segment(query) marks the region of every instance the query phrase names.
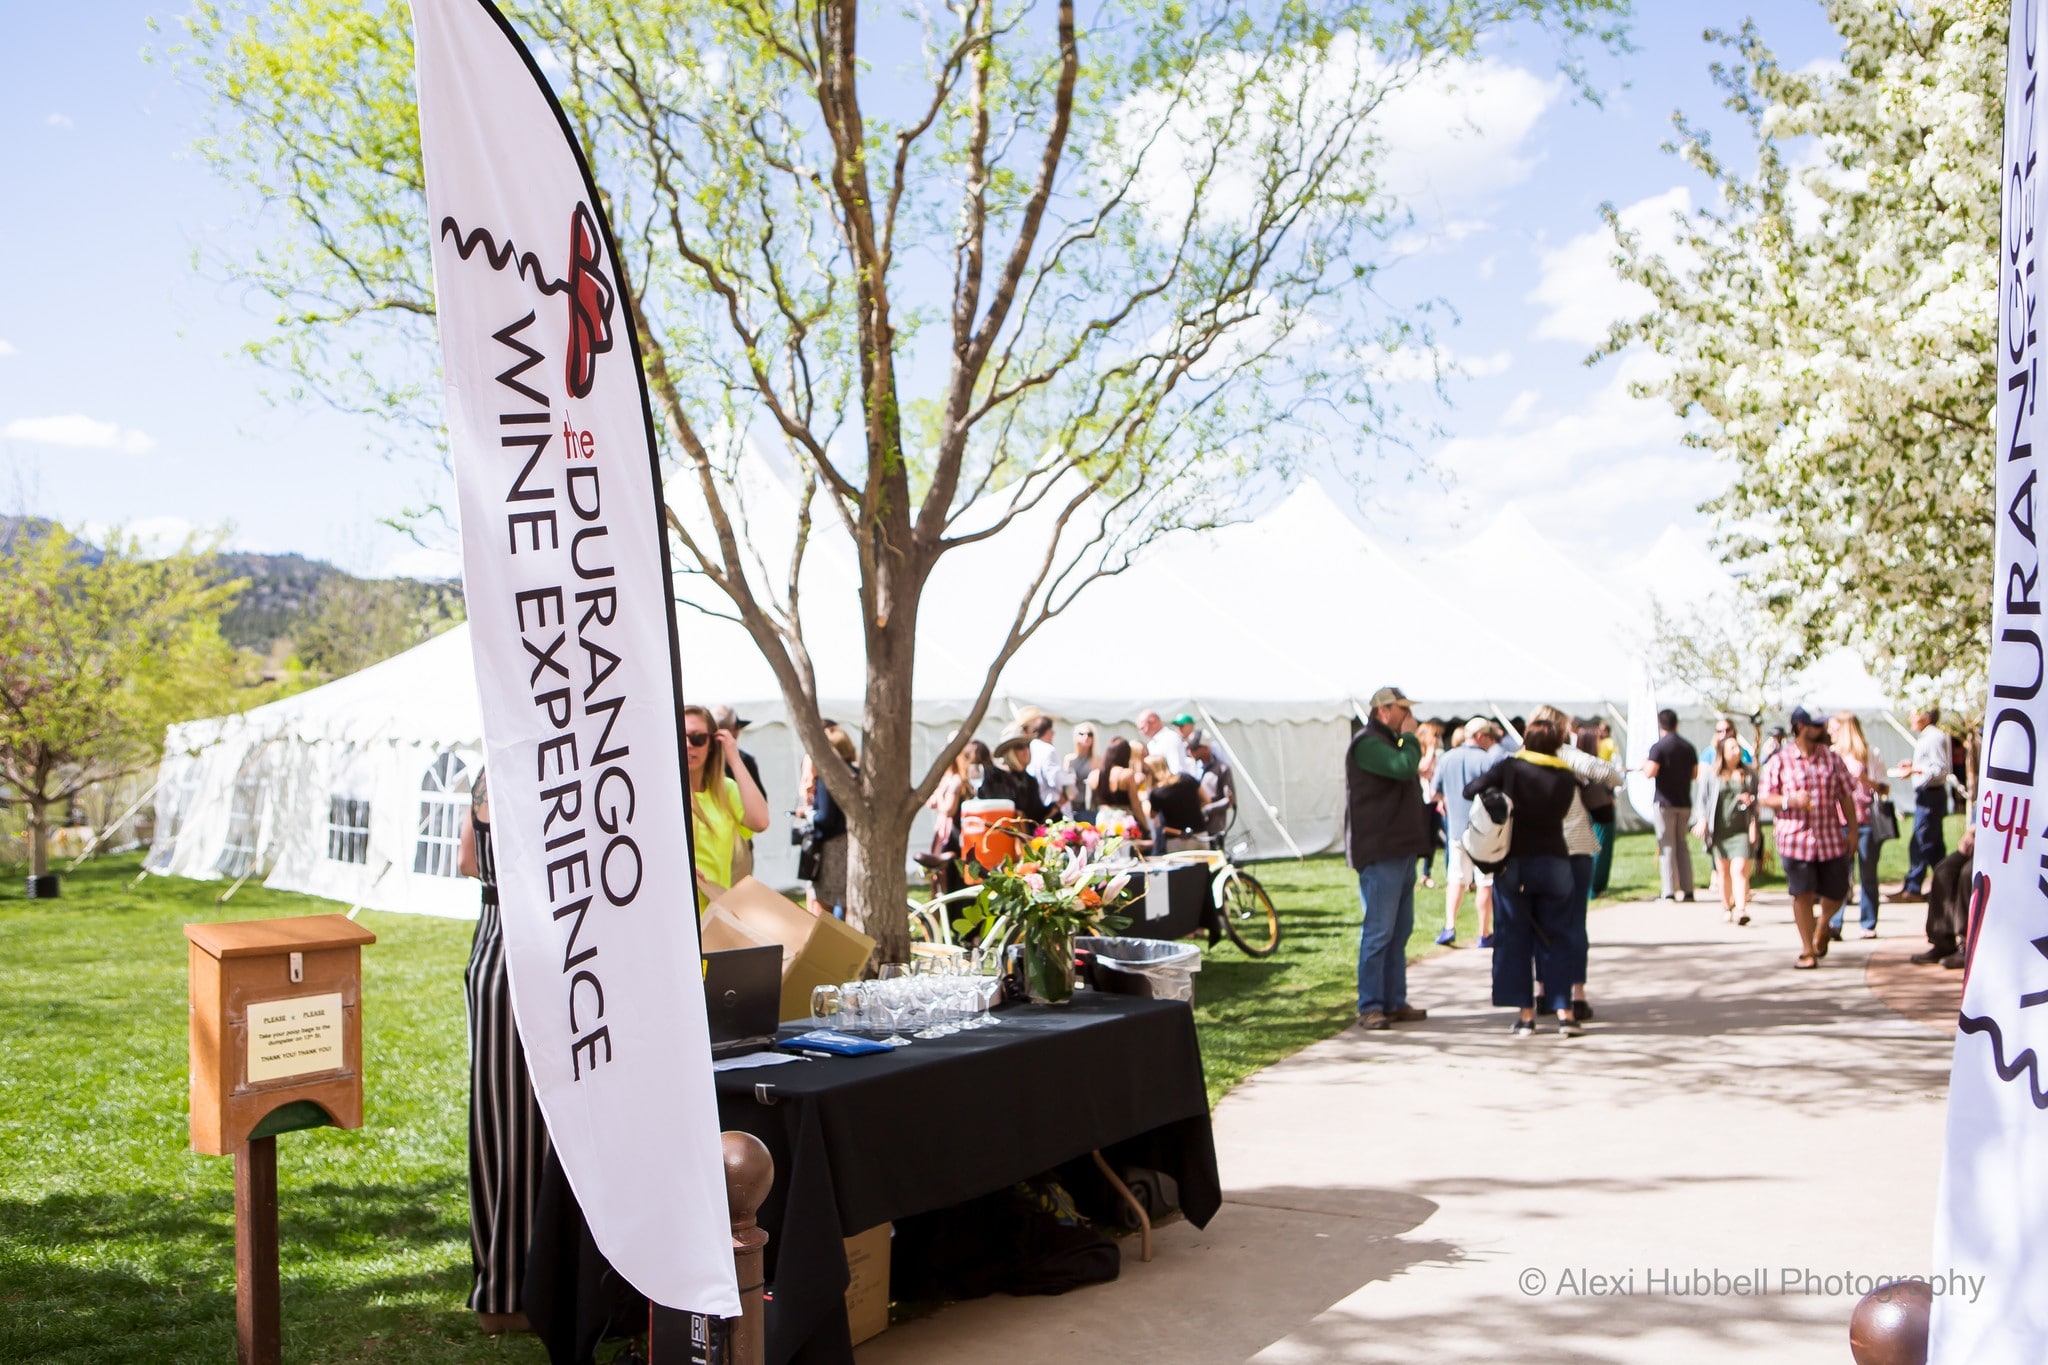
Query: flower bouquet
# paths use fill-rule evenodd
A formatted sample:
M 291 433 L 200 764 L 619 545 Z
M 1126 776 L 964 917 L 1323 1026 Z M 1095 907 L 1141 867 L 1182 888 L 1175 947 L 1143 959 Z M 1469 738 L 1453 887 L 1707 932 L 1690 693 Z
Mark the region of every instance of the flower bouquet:
M 1073 938 L 1078 934 L 1119 930 L 1129 921 L 1115 912 L 1129 884 L 1128 860 L 1120 857 L 1123 839 L 1084 822 L 1064 822 L 1036 830 L 1013 859 L 985 871 L 978 892 L 953 927 L 962 934 L 980 931 L 983 950 L 1000 952 L 1013 941 L 1022 945 L 1026 988 L 1035 1002 L 1064 1003 L 1074 990 Z

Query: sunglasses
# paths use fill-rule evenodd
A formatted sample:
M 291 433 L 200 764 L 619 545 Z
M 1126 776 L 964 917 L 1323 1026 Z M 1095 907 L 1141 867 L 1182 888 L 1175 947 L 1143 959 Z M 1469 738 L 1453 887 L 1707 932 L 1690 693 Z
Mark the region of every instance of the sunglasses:
M 702 732 L 688 732 L 686 736 L 686 743 L 693 748 L 700 748 L 708 746 L 711 741 L 711 734 Z

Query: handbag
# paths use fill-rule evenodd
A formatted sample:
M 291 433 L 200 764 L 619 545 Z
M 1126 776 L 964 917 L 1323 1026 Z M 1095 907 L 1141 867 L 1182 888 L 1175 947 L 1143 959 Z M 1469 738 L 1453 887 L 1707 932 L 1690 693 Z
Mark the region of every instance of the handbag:
M 799 853 L 796 871 L 797 880 L 807 882 L 815 882 L 822 872 L 823 860 L 823 841 L 813 837 L 805 841 Z
M 1507 859 L 1511 842 L 1514 804 L 1509 794 L 1490 788 L 1475 797 L 1466 828 L 1461 837 L 1461 845 L 1479 871 L 1491 874 L 1499 871 Z
M 1881 843 L 1898 838 L 1900 832 L 1896 806 L 1889 796 L 1879 796 L 1872 802 L 1872 816 L 1873 836 L 1876 842 Z

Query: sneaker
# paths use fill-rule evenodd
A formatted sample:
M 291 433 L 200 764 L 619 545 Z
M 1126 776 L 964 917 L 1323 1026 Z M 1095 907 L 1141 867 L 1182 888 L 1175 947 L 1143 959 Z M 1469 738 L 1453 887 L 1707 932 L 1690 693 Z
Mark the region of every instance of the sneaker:
M 1694 903 L 1697 897 L 1692 893 L 1686 893 L 1679 899 L 1684 903 Z
M 1582 999 L 1573 1001 L 1572 1010 L 1575 1019 L 1581 1021 L 1591 1020 L 1594 1016 L 1594 1010 L 1588 1001 Z
M 1966 960 L 1963 952 L 1959 951 L 1941 959 L 1941 964 L 1945 969 L 1956 970 L 1963 969 L 1966 965 Z
M 1435 942 L 1437 946 L 1449 946 L 1455 943 L 1456 935 L 1454 929 L 1446 928 L 1436 937 Z
M 1477 942 L 1480 949 L 1491 949 L 1493 946 L 1493 935 L 1489 934 L 1482 934 Z
M 1534 1037 L 1535 1031 L 1534 1020 L 1523 1020 L 1518 1018 L 1511 1026 L 1511 1037 L 1518 1038 Z
M 1360 1012 L 1357 1017 L 1357 1027 L 1367 1031 L 1385 1031 L 1390 1027 L 1386 1012 L 1376 1008 Z
M 1861 931 L 1859 938 L 1866 940 L 1873 940 L 1879 937 L 1877 929 L 1866 929 Z
M 1559 1037 L 1574 1038 L 1583 1036 L 1584 1029 L 1576 1019 L 1568 1015 L 1563 1015 L 1558 1018 L 1557 1024 Z
M 1386 1018 L 1391 1022 L 1417 1022 L 1428 1019 L 1428 1009 L 1405 1004 L 1386 1012 Z
M 1949 954 L 1937 948 L 1931 948 L 1925 951 L 1911 955 L 1909 962 L 1918 965 L 1932 965 L 1942 962 Z
M 1887 893 L 1884 898 L 1888 903 L 1922 903 L 1926 902 L 1926 896 L 1920 892 L 1903 888 L 1898 891 Z

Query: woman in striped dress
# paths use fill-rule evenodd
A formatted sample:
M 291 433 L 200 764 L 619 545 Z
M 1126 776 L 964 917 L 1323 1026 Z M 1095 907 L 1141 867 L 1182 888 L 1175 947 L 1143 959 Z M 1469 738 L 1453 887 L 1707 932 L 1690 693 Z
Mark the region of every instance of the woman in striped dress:
M 458 869 L 482 882 L 480 912 L 465 980 L 470 1047 L 469 1174 L 474 1285 L 468 1300 L 486 1334 L 529 1330 L 521 1299 L 529 1239 L 549 1140 L 528 1074 L 513 1012 L 505 963 L 485 776 L 480 772 L 472 788 L 471 819 L 463 831 Z

